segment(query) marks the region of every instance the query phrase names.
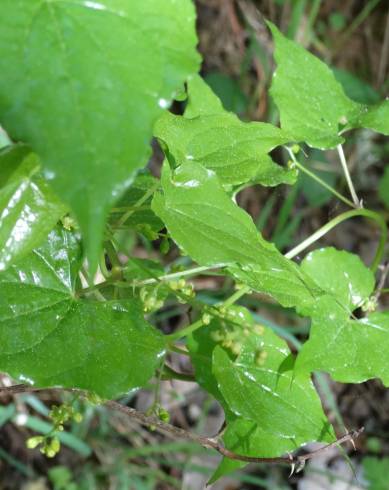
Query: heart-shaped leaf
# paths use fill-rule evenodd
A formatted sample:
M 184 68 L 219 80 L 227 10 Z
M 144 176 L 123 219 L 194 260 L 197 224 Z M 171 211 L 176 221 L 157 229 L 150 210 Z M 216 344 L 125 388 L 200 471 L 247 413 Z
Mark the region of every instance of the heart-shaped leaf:
M 86 243 L 86 250 L 92 272 L 97 264 L 105 219 L 111 207 L 132 181 L 135 171 L 145 165 L 150 151 L 148 143 L 151 138 L 153 124 L 170 102 L 187 77 L 198 70 L 199 56 L 195 50 L 194 9 L 191 0 L 132 0 L 101 0 L 94 2 L 79 0 L 44 1 L 40 0 L 3 0 L 0 28 L 0 121 L 13 139 L 27 142 L 40 156 L 45 174 L 61 198 L 70 205 L 77 217 Z
M 134 388 L 144 385 L 153 374 L 164 351 L 164 337 L 144 320 L 140 303 L 134 299 L 130 300 L 102 302 L 76 298 L 74 289 L 80 262 L 80 246 L 74 235 L 63 230 L 55 230 L 50 233 L 47 242 L 27 257 L 0 274 L 0 341 L 2 346 L 0 357 L 0 370 L 20 380 L 41 386 L 53 386 L 75 387 L 93 391 L 104 397 L 113 397 Z

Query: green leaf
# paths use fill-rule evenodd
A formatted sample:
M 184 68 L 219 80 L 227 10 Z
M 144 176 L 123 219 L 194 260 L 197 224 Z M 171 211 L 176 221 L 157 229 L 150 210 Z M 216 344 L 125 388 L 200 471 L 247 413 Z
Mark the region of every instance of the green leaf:
M 241 353 L 234 363 L 220 347 L 214 348 L 213 363 L 213 372 L 217 379 L 220 392 L 236 415 L 227 412 L 227 425 L 222 437 L 225 447 L 237 454 L 255 457 L 275 457 L 295 450 L 302 444 L 311 440 L 330 442 L 334 439 L 334 433 L 322 410 L 320 400 L 308 375 L 294 380 L 293 361 L 286 343 L 267 328 L 256 326 L 242 345 Z M 210 483 L 246 464 L 224 457 L 209 483 Z
M 320 288 L 313 282 L 311 278 L 302 272 L 298 265 L 291 261 L 286 259 L 280 254 L 272 258 L 258 254 L 256 263 L 240 265 L 236 265 L 229 267 L 230 272 L 237 280 L 246 284 L 255 291 L 267 294 L 276 299 L 279 303 L 285 307 L 291 307 L 298 306 L 299 311 L 305 315 L 311 310 L 316 298 L 323 294 Z
M 362 108 L 360 112 L 353 123 L 352 122 L 352 127 L 357 127 L 368 128 L 376 131 L 385 135 L 389 135 L 389 100 L 385 100 L 373 106 L 366 106 Z
M 236 206 L 221 186 L 215 173 L 192 162 L 187 162 L 171 173 L 165 162 L 162 174 L 161 181 L 164 194 L 155 194 L 152 205 L 153 209 L 166 225 L 173 238 L 185 252 L 200 264 L 210 266 L 218 263 L 229 262 L 254 263 L 259 252 L 277 255 L 275 248 L 264 240 L 257 231 L 249 215 L 243 210 Z
M 306 141 L 310 146 L 322 149 L 331 148 L 345 141 L 341 135 L 342 130 L 360 127 L 366 127 L 385 134 L 389 134 L 389 101 L 384 101 L 374 106 L 365 106 L 353 101 L 346 96 L 340 84 L 329 67 L 302 47 L 284 36 L 272 23 L 267 22 L 275 42 L 275 57 L 277 64 L 277 69 L 273 76 L 271 94 L 280 111 L 281 127 L 294 137 L 298 141 Z
M 306 256 L 301 265 L 301 270 L 311 277 L 321 289 L 330 294 L 343 306 L 349 311 L 353 311 L 358 307 L 362 306 L 374 289 L 375 283 L 375 278 L 373 272 L 365 266 L 358 256 L 344 251 L 339 251 L 332 247 L 328 247 L 313 251 Z
M 188 341 L 188 346 L 197 382 L 220 402 L 226 414 L 227 427 L 223 433 L 223 441 L 225 446 L 236 453 L 249 456 L 264 457 L 277 456 L 296 449 L 300 443 L 313 439 L 331 440 L 333 434 L 329 428 L 327 435 L 315 429 L 306 439 L 297 440 L 288 433 L 284 433 L 284 426 L 288 423 L 281 424 L 277 415 L 280 410 L 279 417 L 297 418 L 296 426 L 301 422 L 300 405 L 293 406 L 298 398 L 303 407 L 308 403 L 314 406 L 314 417 L 317 416 L 317 425 L 326 430 L 326 422 L 320 406 L 320 402 L 308 377 L 300 384 L 306 395 L 301 398 L 301 390 L 294 386 L 292 367 L 294 362 L 286 343 L 275 335 L 271 330 L 260 325 L 255 325 L 249 311 L 239 305 L 228 308 L 224 319 L 214 318 L 211 323 L 195 331 Z M 254 369 L 261 373 L 252 381 L 252 385 L 240 384 L 224 369 L 231 364 L 234 371 L 239 371 L 241 366 L 251 374 Z M 213 481 L 237 468 L 245 466 L 245 463 L 224 459 L 211 479 Z M 247 405 L 253 403 L 261 422 L 250 420 L 239 402 L 244 396 L 247 400 Z M 272 396 L 266 388 L 276 386 L 276 393 Z M 263 393 L 264 401 L 252 391 L 258 390 Z M 305 422 L 305 427 L 308 432 L 310 422 Z M 312 407 L 306 406 L 308 414 Z M 238 399 L 239 412 L 235 403 Z M 284 404 L 277 397 L 284 398 Z
M 153 374 L 164 351 L 164 341 L 162 335 L 144 320 L 141 305 L 136 300 L 99 302 L 77 299 L 73 291 L 80 263 L 80 249 L 75 236 L 63 230 L 54 230 L 50 234 L 46 243 L 27 257 L 0 274 L 0 340 L 2 347 L 0 358 L 0 370 L 8 373 L 15 378 L 42 386 L 54 386 L 75 387 L 93 391 L 104 397 L 113 397 L 134 388 L 144 385 Z M 129 364 L 135 368 L 128 370 Z
M 210 266 L 222 263 L 231 264 L 230 271 L 238 280 L 247 284 L 256 291 L 269 294 L 278 300 L 284 306 L 309 303 L 315 298 L 312 290 L 317 289 L 312 280 L 299 270 L 297 265 L 280 254 L 273 244 L 266 242 L 257 230 L 250 216 L 233 202 L 223 189 L 214 173 L 196 164 L 188 162 L 180 166 L 172 175 L 165 163 L 161 181 L 164 194 L 155 194 L 152 205 L 153 209 L 166 225 L 172 237 L 183 250 L 201 265 Z
M 364 478 L 369 482 L 368 490 L 388 490 L 389 457 L 380 459 L 373 457 L 363 457 Z
M 223 434 L 223 441 L 225 446 L 236 454 L 254 457 L 272 457 L 282 455 L 297 449 L 292 439 L 280 437 L 277 433 L 275 437 L 271 429 L 266 430 L 262 429 L 261 425 L 242 417 L 237 417 L 229 421 Z M 212 484 L 220 478 L 234 471 L 247 465 L 247 463 L 234 460 L 224 457 L 207 484 Z
M 225 408 L 227 407 L 219 390 L 217 382 L 212 370 L 212 356 L 215 347 L 220 344 L 223 337 L 222 331 L 227 328 L 219 318 L 214 318 L 209 325 L 204 326 L 193 333 L 187 340 L 187 345 L 192 363 L 195 370 L 195 374 L 196 380 L 200 386 L 215 397 Z
M 12 141 L 9 138 L 7 134 L 1 126 L 0 127 L 0 149 L 2 149 L 10 145 L 12 145 Z
M 251 337 L 242 347 L 241 353 L 234 363 L 220 347 L 215 348 L 213 356 L 213 371 L 218 381 L 220 391 L 230 408 L 235 414 L 258 424 L 261 430 L 271 442 L 268 446 L 264 444 L 261 448 L 254 448 L 259 452 L 258 456 L 276 456 L 285 451 L 285 443 L 289 441 L 289 449 L 292 450 L 309 441 L 332 441 L 334 436 L 332 429 L 324 414 L 319 397 L 311 381 L 309 374 L 295 378 L 293 370 L 294 360 L 285 342 L 265 327 L 262 336 Z M 277 447 L 277 440 L 282 440 L 281 447 Z
M 222 114 L 226 112 L 219 98 L 208 84 L 202 79 L 200 75 L 195 75 L 189 79 L 187 83 L 188 101 L 185 110 L 185 118 L 191 119 L 203 115 Z
M 296 366 L 296 372 L 326 371 L 337 381 L 347 383 L 360 383 L 372 378 L 381 378 L 384 385 L 389 386 L 389 367 L 386 361 L 389 348 L 389 314 L 385 312 L 374 313 L 359 320 L 350 319 L 344 308 L 331 298 L 325 297 L 319 301 L 316 315 L 313 319 L 309 339 L 304 345 L 297 359 Z
M 37 156 L 30 152 L 27 148 L 19 145 L 9 147 L 0 153 L 0 182 L 3 186 L 0 191 L 0 270 L 4 270 L 12 263 L 30 253 L 32 249 L 40 245 L 46 238 L 57 222 L 66 212 L 66 208 L 53 192 L 49 185 L 39 174 L 40 165 Z
M 162 222 L 151 209 L 151 204 L 152 196 L 158 185 L 158 180 L 149 173 L 141 173 L 136 176 L 134 181 L 116 205 L 110 217 L 110 222 L 115 225 L 125 214 L 127 217 L 123 223 L 126 228 L 135 228 L 138 232 L 146 234 L 146 235 L 156 233 L 161 230 L 164 226 Z M 141 205 L 137 204 L 142 201 Z
M 176 167 L 187 161 L 201 165 L 217 174 L 222 184 L 227 185 L 235 185 L 250 182 L 270 186 L 274 186 L 283 183 L 293 184 L 296 180 L 297 175 L 296 171 L 284 168 L 273 162 L 268 153 L 277 146 L 287 143 L 291 140 L 290 136 L 271 124 L 257 122 L 245 123 L 239 120 L 237 116 L 222 109 L 220 102 L 202 79 L 196 77 L 188 83 L 189 103 L 184 117 L 167 113 L 157 121 L 154 130 L 154 134 L 160 141 L 171 166 Z
M 384 173 L 381 179 L 380 179 L 378 191 L 379 196 L 382 202 L 389 208 L 389 165 L 386 165 L 385 168 Z
M 124 278 L 128 281 L 142 280 L 158 278 L 164 274 L 164 270 L 160 263 L 154 260 L 131 257 L 123 270 L 123 274 Z
M 341 86 L 335 79 L 329 67 L 296 43 L 286 38 L 272 23 L 267 22 L 275 42 L 275 58 L 277 65 L 277 69 L 273 76 L 271 94 L 280 111 L 281 127 L 289 132 L 299 141 L 305 141 L 311 146 L 321 148 L 331 148 L 344 141 L 339 134 L 339 126 L 344 118 L 349 119 L 348 115 L 355 110 L 355 104 L 345 95 Z
M 312 252 L 302 261 L 302 270 L 313 278 L 327 294 L 316 300 L 310 313 L 313 318 L 309 339 L 304 345 L 297 359 L 296 372 L 309 372 L 315 370 L 327 371 L 336 381 L 358 383 L 374 377 L 380 377 L 384 384 L 389 384 L 389 369 L 384 359 L 389 348 L 389 315 L 385 313 L 374 313 L 361 320 L 351 316 L 352 311 L 361 306 L 366 307 L 369 303 L 369 296 L 374 291 L 374 274 L 368 270 L 357 256 L 330 247 Z
M 123 271 L 123 276 L 126 281 L 130 281 L 138 282 L 156 279 L 163 275 L 165 271 L 159 262 L 153 260 L 130 257 Z M 144 306 L 144 311 L 153 311 L 162 307 L 163 303 L 171 291 L 165 283 L 160 281 L 156 281 L 150 284 L 146 284 L 140 289 L 134 289 L 133 296 L 142 299 Z
M 0 188 L 5 186 L 12 175 L 17 169 L 21 163 L 31 152 L 30 148 L 23 144 L 19 144 L 15 145 L 10 145 L 1 149 L 0 154 Z
M 113 203 L 120 197 L 131 182 L 135 171 L 145 165 L 149 152 L 148 143 L 152 135 L 152 126 L 188 76 L 198 70 L 199 56 L 196 52 L 195 15 L 191 0 L 150 0 L 85 2 L 81 0 L 46 1 L 42 0 L 3 0 L 0 24 L 0 120 L 12 138 L 29 143 L 41 158 L 46 177 L 52 180 L 53 186 L 61 198 L 70 205 L 76 215 L 82 230 L 92 274 L 97 264 L 105 219 Z

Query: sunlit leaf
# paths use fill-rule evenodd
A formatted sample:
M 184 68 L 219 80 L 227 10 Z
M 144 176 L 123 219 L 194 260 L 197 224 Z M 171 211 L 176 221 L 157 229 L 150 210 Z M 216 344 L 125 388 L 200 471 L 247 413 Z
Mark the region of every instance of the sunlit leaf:
M 273 76 L 271 94 L 280 111 L 281 127 L 293 136 L 296 140 L 306 142 L 311 146 L 322 149 L 331 148 L 344 141 L 342 134 L 343 130 L 361 127 L 369 128 L 387 135 L 389 131 L 389 104 L 387 100 L 373 106 L 359 104 L 346 96 L 342 87 L 328 66 L 301 46 L 283 36 L 274 24 L 268 21 L 275 43 L 275 58 L 277 65 L 277 69 Z
M 371 270 L 366 267 L 358 256 L 344 251 L 339 251 L 332 247 L 329 247 L 316 250 L 308 254 L 304 259 L 301 265 L 301 269 L 315 281 L 320 288 L 333 296 L 342 305 L 351 311 L 362 305 L 373 291 L 375 283 L 374 275 Z
M 25 147 L 16 145 L 9 147 L 0 153 L 0 205 L 0 270 L 4 270 L 11 264 L 29 253 L 34 248 L 40 245 L 46 238 L 57 222 L 66 212 L 66 208 L 39 173 L 40 169 L 39 159 Z
M 167 113 L 157 121 L 153 134 L 161 141 L 167 157 L 172 166 L 176 167 L 187 161 L 201 165 L 217 174 L 222 184 L 227 185 L 233 185 L 251 182 L 269 186 L 273 186 L 283 183 L 293 184 L 296 180 L 297 175 L 295 171 L 277 165 L 267 154 L 276 147 L 292 140 L 291 136 L 271 124 L 257 122 L 245 123 L 239 120 L 235 114 L 224 111 L 219 100 L 211 91 L 204 81 L 196 77 L 188 83 L 189 102 L 184 117 Z
M 201 265 L 212 265 L 229 262 L 231 273 L 240 281 L 246 283 L 255 290 L 269 294 L 285 306 L 310 303 L 314 297 L 311 287 L 318 289 L 312 281 L 301 272 L 296 264 L 282 256 L 273 244 L 265 241 L 257 230 L 250 216 L 236 205 L 223 189 L 214 173 L 192 162 L 181 166 L 172 174 L 166 164 L 162 176 L 162 186 L 164 194 L 156 194 L 153 201 L 153 209 L 166 225 L 172 237 L 185 252 Z
M 130 184 L 136 170 L 145 165 L 150 152 L 148 143 L 151 137 L 154 122 L 170 102 L 187 77 L 198 70 L 199 56 L 195 51 L 196 39 L 194 25 L 195 15 L 191 0 L 132 0 L 101 0 L 94 2 L 74 0 L 43 1 L 39 0 L 2 0 L 0 24 L 0 120 L 13 140 L 26 142 L 40 155 L 45 174 L 61 198 L 72 207 L 81 226 L 92 271 L 96 268 L 105 219 L 112 205 Z
M 378 312 L 361 319 L 350 319 L 345 310 L 332 299 L 323 297 L 317 309 L 319 313 L 313 318 L 309 339 L 304 345 L 298 357 L 296 365 L 296 372 L 327 371 L 335 381 L 347 383 L 360 383 L 372 378 L 380 378 L 385 385 L 389 387 L 389 369 L 387 361 L 387 357 L 389 350 L 389 314 L 385 312 Z
M 102 302 L 76 298 L 74 289 L 81 258 L 79 243 L 74 235 L 63 230 L 54 230 L 50 234 L 46 243 L 27 257 L 0 274 L 0 339 L 1 343 L 0 370 L 20 380 L 42 386 L 58 386 L 82 388 L 93 391 L 104 397 L 114 397 L 131 389 L 143 386 L 153 374 L 164 351 L 164 343 L 162 335 L 144 320 L 141 305 L 135 299 L 129 300 Z

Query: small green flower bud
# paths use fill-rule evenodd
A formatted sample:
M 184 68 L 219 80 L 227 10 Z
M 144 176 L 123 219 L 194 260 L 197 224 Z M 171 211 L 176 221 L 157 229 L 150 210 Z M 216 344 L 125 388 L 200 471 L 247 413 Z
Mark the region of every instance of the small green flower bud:
M 46 444 L 41 448 L 41 452 L 47 456 L 48 458 L 52 458 L 56 456 L 56 455 L 60 450 L 60 442 L 58 438 L 56 437 L 51 438 L 53 439 L 47 440 L 46 439 Z
M 186 281 L 184 279 L 180 279 L 178 282 L 178 289 L 182 289 L 185 288 L 186 284 Z
M 174 291 L 175 291 L 179 289 L 179 283 L 176 281 L 170 281 L 169 283 L 168 281 L 168 286 Z
M 211 321 L 212 317 L 208 313 L 204 313 L 202 316 L 202 321 L 204 325 L 209 325 Z
M 77 227 L 76 221 L 70 216 L 66 216 L 61 219 L 62 224 L 63 228 L 67 230 L 67 231 L 71 231 Z
M 376 297 L 374 296 L 372 296 L 366 300 L 362 306 L 362 311 L 367 312 L 374 312 L 376 309 L 378 305 L 378 302 Z
M 77 423 L 78 423 L 82 422 L 83 418 L 83 415 L 79 412 L 74 412 L 73 416 L 73 420 Z
M 170 419 L 170 415 L 168 411 L 162 407 L 160 407 L 158 411 L 158 418 L 162 421 L 168 423 Z
M 34 449 L 44 441 L 44 437 L 42 436 L 33 436 L 35 437 L 30 437 L 26 442 L 26 447 L 29 449 Z

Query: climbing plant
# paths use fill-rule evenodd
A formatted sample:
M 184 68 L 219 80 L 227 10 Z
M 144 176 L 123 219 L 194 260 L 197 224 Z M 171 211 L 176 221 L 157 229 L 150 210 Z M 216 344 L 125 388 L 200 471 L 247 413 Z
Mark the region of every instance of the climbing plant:
M 0 370 L 32 389 L 59 387 L 97 396 L 102 402 L 147 385 L 151 379 L 190 379 L 212 395 L 224 408 L 226 426 L 219 439 L 193 438 L 225 455 L 212 480 L 252 460 L 289 460 L 285 456 L 311 440 L 332 444 L 336 439 L 311 378 L 314 371 L 326 371 L 336 381 L 355 384 L 376 377 L 389 386 L 389 313 L 381 310 L 378 302 L 383 285 L 376 286 L 377 271 L 383 263 L 387 230 L 384 218 L 378 212 L 364 208 L 355 191 L 342 146 L 349 130 L 363 127 L 389 135 L 389 100 L 370 106 L 352 101 L 327 66 L 268 22 L 275 44 L 275 71 L 270 92 L 280 113 L 280 128 L 264 122 L 243 122 L 225 108 L 199 74 L 200 58 L 196 51 L 195 12 L 190 0 L 98 0 L 1 0 L 0 42 L 0 122 L 6 133 L 1 133 L 0 182 Z M 258 231 L 250 215 L 236 204 L 235 194 L 247 186 L 295 185 L 299 173 L 306 173 L 349 207 L 284 255 Z M 286 341 L 267 325 L 258 324 L 249 310 L 234 303 L 254 291 L 312 321 L 309 337 L 296 356 Z M 370 220 L 377 228 L 377 249 L 373 262 L 366 266 L 357 255 L 331 247 L 312 249 L 312 245 L 337 224 L 357 216 Z M 346 197 L 298 162 L 302 144 L 322 150 L 336 148 L 351 198 Z M 128 231 L 149 242 L 158 241 L 162 255 L 175 243 L 183 258 L 179 265 L 127 255 L 120 239 Z M 197 295 L 190 278 L 211 273 L 233 280 L 237 291 L 221 303 L 209 304 Z M 191 306 L 193 321 L 179 330 L 165 335 L 155 324 L 156 312 L 173 301 Z M 145 169 L 154 135 L 165 156 L 160 180 Z M 168 363 L 171 351 L 188 356 L 194 368 L 193 378 L 174 371 Z M 156 428 L 191 437 L 167 424 L 168 413 L 156 402 L 151 411 Z M 57 439 L 34 438 L 29 447 L 41 444 L 50 457 L 59 449 Z M 274 162 L 269 152 L 282 146 L 290 158 L 286 167 Z M 72 416 L 71 409 L 55 409 L 56 428 Z M 186 101 L 183 115 L 168 112 L 174 98 Z M 127 412 L 147 424 L 151 419 L 128 408 Z M 293 260 L 310 246 L 311 250 L 300 263 Z

